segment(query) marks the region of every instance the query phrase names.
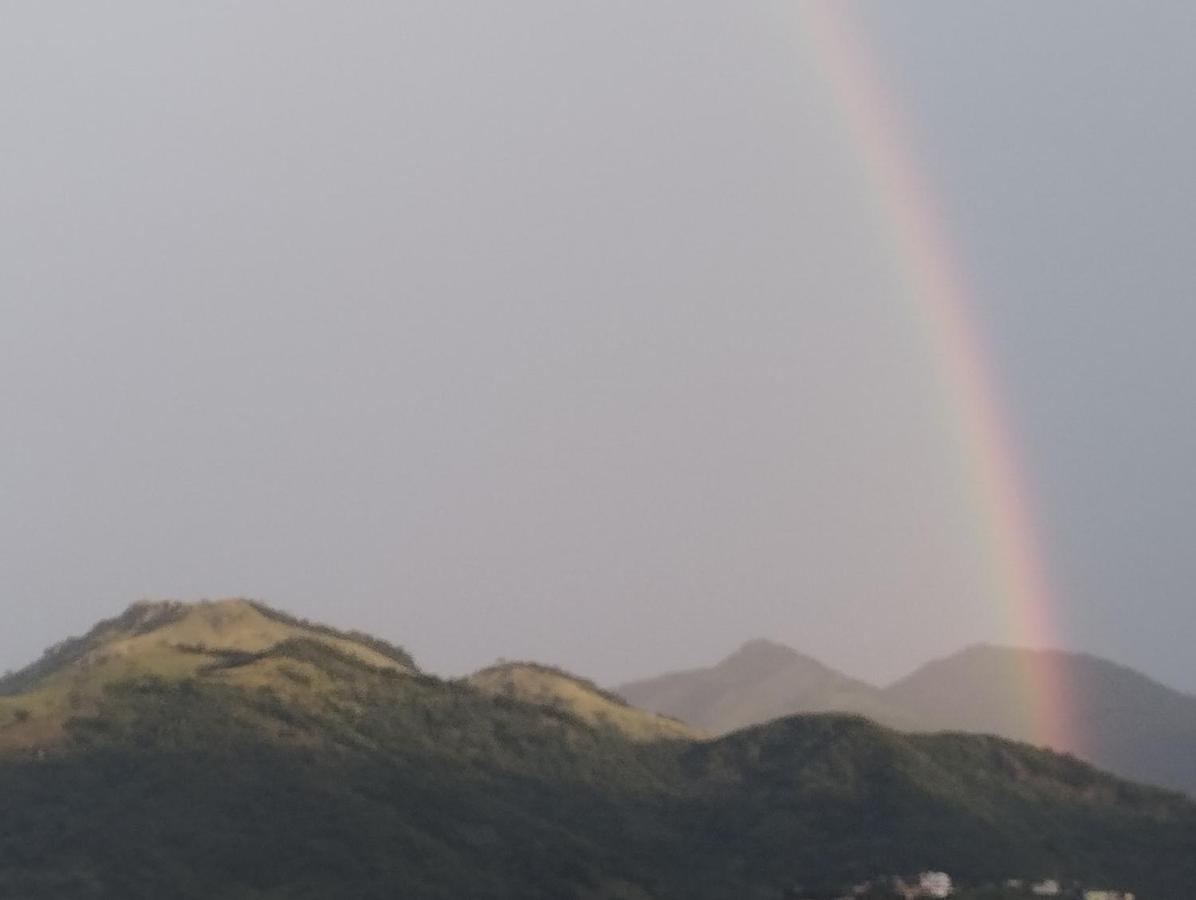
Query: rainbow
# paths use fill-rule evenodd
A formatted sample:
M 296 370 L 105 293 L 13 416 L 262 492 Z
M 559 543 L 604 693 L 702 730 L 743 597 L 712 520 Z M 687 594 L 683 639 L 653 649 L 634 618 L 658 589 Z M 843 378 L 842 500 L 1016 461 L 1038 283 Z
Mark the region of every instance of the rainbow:
M 973 313 L 973 299 L 933 198 L 933 192 L 916 161 L 908 138 L 859 28 L 849 21 L 843 4 L 834 0 L 808 0 L 800 5 L 803 29 L 873 189 L 877 210 L 892 244 L 902 275 L 937 356 L 935 361 L 967 472 L 968 488 L 983 539 L 999 614 L 1011 643 L 1039 650 L 1057 645 L 1052 590 L 1019 453 Z M 1078 734 L 1070 721 L 1065 687 L 1055 667 L 1056 654 L 1033 653 L 1021 678 L 1028 738 L 1057 748 L 1078 749 Z

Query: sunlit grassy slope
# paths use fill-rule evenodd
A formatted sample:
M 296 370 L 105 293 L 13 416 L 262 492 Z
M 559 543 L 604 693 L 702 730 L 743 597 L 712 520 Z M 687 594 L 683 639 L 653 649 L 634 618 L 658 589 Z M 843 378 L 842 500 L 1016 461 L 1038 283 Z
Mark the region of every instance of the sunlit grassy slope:
M 470 676 L 469 683 L 480 690 L 498 696 L 520 699 L 530 703 L 549 706 L 566 711 L 591 724 L 612 727 L 634 740 L 652 740 L 666 738 L 700 738 L 703 733 L 674 719 L 654 714 L 630 705 L 620 697 L 601 689 L 592 683 L 555 668 L 527 662 L 511 662 L 489 667 Z
M 134 604 L 121 615 L 97 624 L 87 635 L 53 646 L 34 664 L 0 681 L 0 747 L 41 745 L 62 738 L 66 722 L 73 716 L 93 710 L 108 685 L 133 678 L 151 676 L 167 680 L 202 677 L 227 677 L 221 664 L 232 658 L 266 651 L 287 640 L 306 639 L 316 641 L 371 666 L 405 672 L 414 671 L 414 664 L 404 651 L 364 635 L 353 634 L 298 620 L 251 600 L 232 599 L 194 603 L 148 602 Z M 249 673 L 239 672 L 236 677 L 245 681 Z

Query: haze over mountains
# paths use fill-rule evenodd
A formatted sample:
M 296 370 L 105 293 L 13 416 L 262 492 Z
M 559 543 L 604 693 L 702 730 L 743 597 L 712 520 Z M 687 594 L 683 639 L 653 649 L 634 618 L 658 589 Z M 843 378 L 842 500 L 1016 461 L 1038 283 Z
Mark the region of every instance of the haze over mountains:
M 1049 663 L 1056 676 L 1068 719 L 1068 745 L 1061 747 L 1123 776 L 1181 789 L 1196 796 L 1196 696 L 1176 691 L 1126 667 L 1090 655 L 1049 652 Z M 1027 671 L 1027 656 L 1038 651 L 981 646 L 927 665 L 888 688 L 884 693 L 900 710 L 912 712 L 923 729 L 982 730 L 1020 740 L 1029 739 L 1017 691 L 1008 688 L 1017 673 Z
M 1008 877 L 1072 879 L 1093 886 L 1130 888 L 1146 899 L 1173 900 L 1196 879 L 1196 804 L 1180 795 L 1130 784 L 1069 757 L 984 735 L 906 735 L 853 716 L 793 716 L 712 740 L 639 709 L 569 673 L 529 663 L 502 664 L 456 682 L 424 675 L 405 651 L 377 638 L 302 621 L 260 604 L 237 600 L 198 604 L 141 604 L 48 651 L 40 661 L 0 683 L 0 898 L 312 898 L 575 898 L 591 900 L 811 896 L 811 885 L 849 885 L 877 875 L 947 868 L 963 886 L 997 883 Z M 752 645 L 727 667 L 748 686 L 778 666 L 795 675 L 804 666 L 774 645 Z M 815 666 L 824 688 L 849 697 L 857 686 Z
M 672 673 L 619 686 L 618 693 L 637 706 L 671 716 L 713 733 L 724 733 L 786 715 L 834 711 L 861 715 L 902 730 L 990 733 L 1021 741 L 1036 740 L 1021 686 L 1033 655 L 1047 654 L 1068 709 L 1067 742 L 1055 749 L 1075 754 L 1123 776 L 1196 794 L 1196 697 L 1176 691 L 1127 668 L 1090 655 L 979 645 L 925 665 L 884 689 L 856 680 L 788 647 L 760 640 L 749 642 L 713 667 Z

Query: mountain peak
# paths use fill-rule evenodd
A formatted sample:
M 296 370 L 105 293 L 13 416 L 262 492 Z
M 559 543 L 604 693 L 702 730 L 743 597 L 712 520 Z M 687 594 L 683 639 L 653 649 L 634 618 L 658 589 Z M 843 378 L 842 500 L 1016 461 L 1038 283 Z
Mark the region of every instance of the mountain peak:
M 743 658 L 766 659 L 780 661 L 789 661 L 802 656 L 798 651 L 786 645 L 764 638 L 753 638 L 745 642 L 726 659 Z
M 72 712 L 99 704 L 107 685 L 130 678 L 145 677 L 173 680 L 208 676 L 215 664 L 230 659 L 263 655 L 277 647 L 297 641 L 314 641 L 345 657 L 375 669 L 389 669 L 407 673 L 418 671 L 407 652 L 384 641 L 356 632 L 347 632 L 299 619 L 255 601 L 243 598 L 187 602 L 168 600 L 135 602 L 115 617 L 101 621 L 83 636 L 68 639 L 47 649 L 38 661 L 0 680 L 0 701 L 7 699 L 39 710 L 37 735 L 54 737 Z
M 849 679 L 810 656 L 781 643 L 758 637 L 746 642 L 713 668 L 734 679 L 754 680 L 772 677 L 780 673 L 788 673 L 796 677 L 821 680 Z
M 801 713 L 830 712 L 860 714 L 900 728 L 907 724 L 899 715 L 891 714 L 875 687 L 849 677 L 792 648 L 770 640 L 758 638 L 749 641 L 712 667 L 674 673 L 621 686 L 618 691 L 638 706 L 672 716 L 700 728 L 722 733 L 773 719 Z
M 135 637 L 157 634 L 169 643 L 213 644 L 221 648 L 253 651 L 266 649 L 273 641 L 276 630 L 267 624 L 282 614 L 242 597 L 188 602 L 176 600 L 139 601 L 133 604 L 114 621 L 116 635 L 130 634 Z
M 1055 750 L 1069 752 L 1127 776 L 1192 792 L 1196 790 L 1196 770 L 1192 763 L 1191 748 L 1196 745 L 1196 697 L 1173 690 L 1132 669 L 1092 655 L 1057 649 L 1041 649 L 979 644 L 926 664 L 884 690 L 886 699 L 915 717 L 923 729 L 990 733 L 1036 743 L 1046 740 L 1036 705 L 1048 697 L 1054 733 L 1051 739 Z

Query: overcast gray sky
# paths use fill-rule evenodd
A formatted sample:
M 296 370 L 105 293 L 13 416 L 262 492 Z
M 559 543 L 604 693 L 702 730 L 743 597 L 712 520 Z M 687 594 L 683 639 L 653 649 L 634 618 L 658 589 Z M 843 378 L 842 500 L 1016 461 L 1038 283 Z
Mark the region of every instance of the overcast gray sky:
M 405 645 L 432 671 L 456 674 L 503 656 L 557 663 L 607 682 L 712 661 L 751 636 L 773 637 L 877 681 L 977 640 L 1006 641 L 967 497 L 963 496 L 921 329 L 825 78 L 809 55 L 792 3 L 622 0 L 493 3 L 155 2 L 6 4 L 0 24 L 0 603 L 0 669 L 27 663 L 45 646 L 142 597 L 254 596 L 302 615 L 374 631 Z M 1189 3 L 940 2 L 856 6 L 977 290 L 977 308 L 1027 459 L 1060 592 L 1061 642 L 1129 663 L 1180 687 L 1196 689 L 1190 646 L 1195 627 L 1196 397 L 1195 119 L 1196 15 Z

